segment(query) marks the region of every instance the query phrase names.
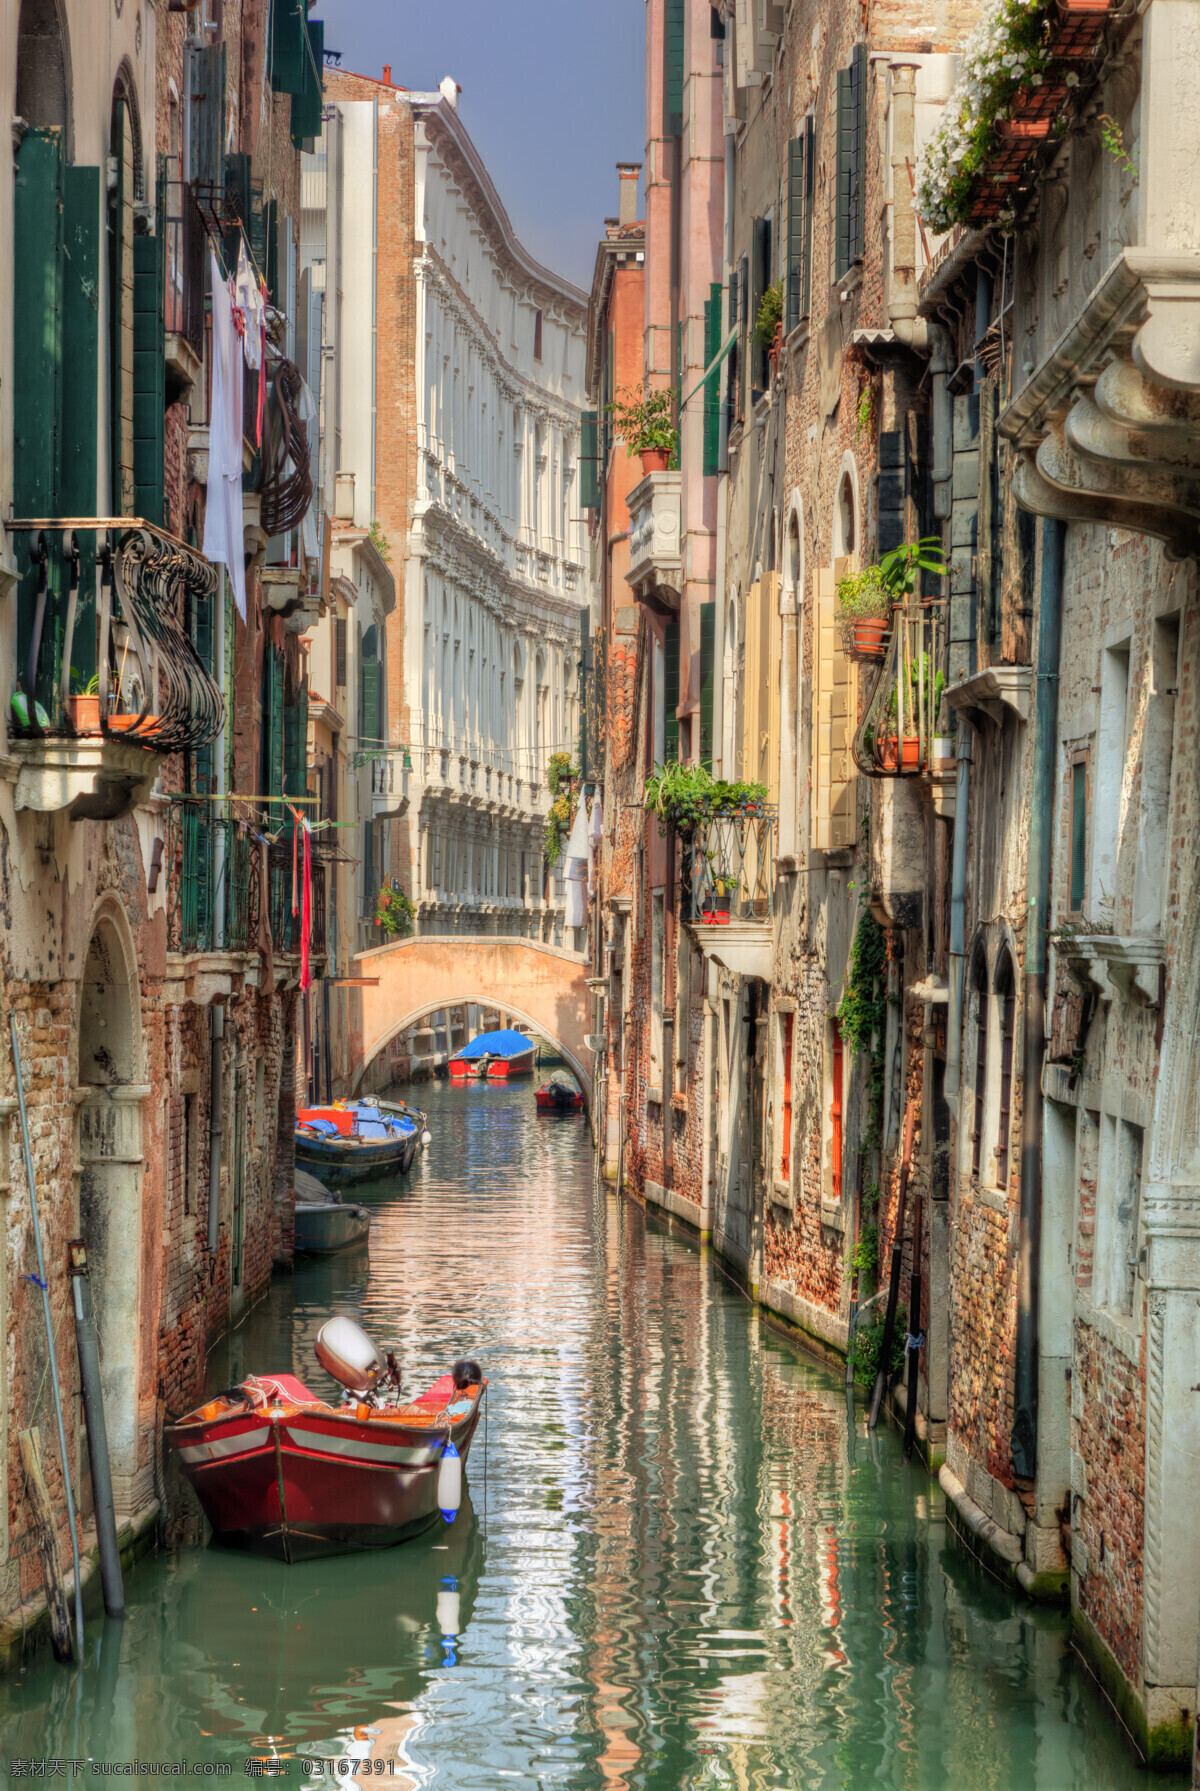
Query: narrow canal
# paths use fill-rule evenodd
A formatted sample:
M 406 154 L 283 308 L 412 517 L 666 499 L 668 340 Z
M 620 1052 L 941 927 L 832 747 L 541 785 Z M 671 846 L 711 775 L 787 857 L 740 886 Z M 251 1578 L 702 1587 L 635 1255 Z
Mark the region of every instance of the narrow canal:
M 529 1085 L 424 1090 L 434 1142 L 407 1181 L 366 1191 L 374 1215 L 369 1252 L 310 1263 L 282 1280 L 210 1362 L 214 1388 L 253 1370 L 290 1368 L 318 1389 L 328 1385 L 311 1353 L 317 1327 L 332 1309 L 354 1313 L 377 1339 L 396 1339 L 407 1387 L 430 1383 L 458 1353 L 478 1355 L 491 1378 L 486 1456 L 481 1429 L 469 1462 L 470 1497 L 453 1525 L 386 1553 L 287 1566 L 195 1545 L 148 1557 L 129 1575 L 126 1623 L 89 1626 L 89 1665 L 81 1676 L 42 1660 L 0 1688 L 3 1759 L 229 1762 L 238 1783 L 248 1756 L 278 1753 L 293 1784 L 346 1781 L 490 1791 L 497 1787 L 648 1788 L 900 1786 L 1107 1791 L 1164 1782 L 1132 1765 L 1111 1718 L 1070 1654 L 1064 1620 L 1015 1601 L 950 1544 L 937 1483 L 901 1463 L 898 1437 L 885 1428 L 868 1440 L 861 1401 L 850 1418 L 841 1381 L 767 1327 L 705 1252 L 594 1185 L 586 1127 L 574 1117 L 535 1117 Z

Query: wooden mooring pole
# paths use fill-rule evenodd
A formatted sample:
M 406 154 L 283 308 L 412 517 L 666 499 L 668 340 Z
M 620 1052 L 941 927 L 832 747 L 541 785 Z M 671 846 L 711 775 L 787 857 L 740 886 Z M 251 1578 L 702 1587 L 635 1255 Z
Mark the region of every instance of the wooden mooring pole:
M 55 1518 L 44 1475 L 39 1435 L 35 1429 L 20 1433 L 20 1449 L 25 1475 L 25 1484 L 34 1516 L 42 1565 L 53 1652 L 59 1662 L 70 1662 L 73 1655 L 71 1628 L 66 1595 L 58 1555 Z

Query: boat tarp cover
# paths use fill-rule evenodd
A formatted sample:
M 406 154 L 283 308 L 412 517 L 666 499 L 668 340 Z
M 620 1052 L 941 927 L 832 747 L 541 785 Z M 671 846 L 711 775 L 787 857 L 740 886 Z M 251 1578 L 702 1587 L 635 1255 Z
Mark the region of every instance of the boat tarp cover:
M 532 1042 L 529 1037 L 513 1029 L 501 1029 L 479 1035 L 454 1056 L 464 1060 L 476 1060 L 486 1055 L 507 1058 L 516 1056 L 532 1050 Z

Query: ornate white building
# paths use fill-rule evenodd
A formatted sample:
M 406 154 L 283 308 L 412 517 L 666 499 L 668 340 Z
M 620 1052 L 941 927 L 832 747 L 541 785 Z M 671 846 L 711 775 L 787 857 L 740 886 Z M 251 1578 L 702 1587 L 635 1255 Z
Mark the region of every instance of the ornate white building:
M 563 897 L 559 880 L 544 873 L 542 846 L 548 760 L 557 751 L 578 758 L 585 524 L 579 503 L 580 414 L 584 401 L 585 294 L 535 262 L 519 243 L 489 176 L 459 117 L 454 83 L 421 95 L 355 76 L 330 74 L 326 90 L 345 122 L 346 164 L 343 281 L 363 270 L 343 309 L 346 354 L 363 373 L 340 380 L 344 444 L 361 443 L 356 491 L 356 521 L 383 531 L 396 577 L 399 601 L 388 625 L 388 786 L 407 798 L 390 861 L 418 908 L 418 931 L 517 934 L 562 944 Z

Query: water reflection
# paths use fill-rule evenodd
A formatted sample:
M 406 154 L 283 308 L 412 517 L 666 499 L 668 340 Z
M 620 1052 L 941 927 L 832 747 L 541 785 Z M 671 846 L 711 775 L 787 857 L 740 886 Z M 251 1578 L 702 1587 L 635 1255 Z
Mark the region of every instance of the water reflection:
M 838 1376 L 796 1352 L 752 1312 L 709 1255 L 593 1185 L 583 1124 L 533 1116 L 529 1089 L 491 1085 L 428 1092 L 432 1147 L 407 1180 L 358 1194 L 374 1211 L 369 1255 L 314 1260 L 281 1282 L 210 1362 L 214 1387 L 256 1368 L 288 1367 L 326 1391 L 311 1345 L 329 1310 L 347 1310 L 396 1347 L 407 1387 L 429 1383 L 459 1353 L 479 1356 L 492 1379 L 485 1465 L 482 1429 L 471 1452 L 469 1497 L 455 1524 L 384 1554 L 287 1566 L 190 1544 L 146 1561 L 129 1577 L 127 1624 L 90 1630 L 88 1670 L 78 1676 L 45 1662 L 0 1689 L 6 1755 L 231 1761 L 276 1754 L 302 1783 L 301 1759 L 325 1761 L 325 1777 L 470 1791 L 500 1786 L 642 1788 L 930 1786 L 1123 1788 L 1152 1783 L 1125 1757 L 1111 1722 L 1070 1660 L 1062 1618 L 1017 1604 L 948 1545 L 941 1492 L 883 1430 L 870 1439 Z M 188 1489 L 173 1482 L 173 1536 L 197 1533 Z

